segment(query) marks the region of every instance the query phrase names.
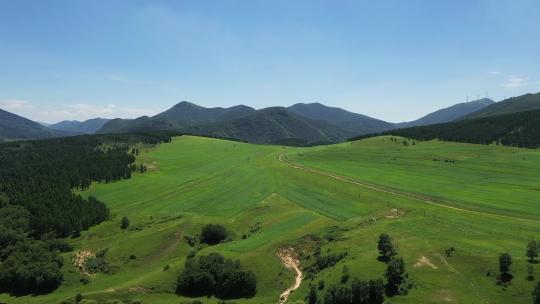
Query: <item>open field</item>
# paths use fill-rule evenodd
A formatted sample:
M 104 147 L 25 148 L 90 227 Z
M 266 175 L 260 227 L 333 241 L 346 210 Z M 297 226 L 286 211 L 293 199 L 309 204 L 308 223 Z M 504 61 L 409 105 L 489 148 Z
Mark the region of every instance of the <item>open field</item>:
M 349 267 L 351 276 L 366 279 L 382 277 L 386 264 L 377 261 L 377 237 L 384 231 L 395 238 L 399 255 L 405 259 L 407 270 L 416 287 L 408 295 L 391 298 L 391 303 L 530 303 L 534 282 L 527 281 L 525 247 L 530 238 L 540 238 L 540 151 L 502 147 L 435 142 L 422 142 L 407 146 L 390 141 L 390 137 L 380 137 L 336 145 L 305 148 L 254 145 L 206 138 L 185 136 L 175 138 L 172 143 L 144 149 L 137 162 L 146 164 L 150 171 L 119 182 L 96 184 L 81 194 L 94 196 L 106 202 L 115 218 L 90 229 L 71 241 L 77 249 L 99 250 L 108 247 L 107 259 L 116 269 L 114 274 L 96 274 L 87 286 L 80 283 L 81 276 L 71 264 L 71 252 L 64 255 L 64 284 L 49 295 L 17 297 L 0 296 L 0 303 L 59 303 L 78 294 L 103 304 L 113 300 L 138 300 L 144 303 L 178 303 L 189 300 L 174 294 L 176 279 L 191 249 L 183 237 L 197 234 L 205 223 L 221 223 L 234 234 L 232 241 L 201 249 L 198 255 L 217 251 L 228 257 L 238 258 L 244 266 L 254 272 L 258 280 L 258 292 L 255 298 L 228 301 L 238 303 L 276 303 L 280 294 L 294 283 L 294 272 L 283 267 L 277 254 L 278 248 L 293 244 L 315 242 L 322 244 L 322 251 L 348 252 L 348 256 L 335 266 L 319 272 L 312 283 L 324 278 L 326 287 L 339 282 L 343 265 Z M 498 254 L 509 251 L 513 258 L 512 273 L 515 279 L 505 288 L 496 285 Z M 303 302 L 311 280 L 307 278 L 291 296 L 288 303 Z M 118 227 L 122 215 L 130 218 L 131 226 L 125 233 Z M 443 252 L 452 245 L 457 250 L 452 257 L 446 257 Z M 242 239 L 258 222 L 261 229 Z M 201 298 L 202 303 L 218 303 L 217 299 Z M 338 240 L 330 242 L 324 237 L 330 233 Z M 533 266 L 540 279 L 540 264 Z M 289 163 L 278 161 L 279 154 Z

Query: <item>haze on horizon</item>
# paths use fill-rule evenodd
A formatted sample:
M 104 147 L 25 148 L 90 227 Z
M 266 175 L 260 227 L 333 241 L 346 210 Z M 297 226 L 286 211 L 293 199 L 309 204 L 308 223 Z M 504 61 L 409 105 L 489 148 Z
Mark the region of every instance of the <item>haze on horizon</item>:
M 375 3 L 364 1 L 79 1 L 0 1 L 0 108 L 41 122 L 108 117 L 131 118 L 158 113 L 183 100 L 209 107 L 243 104 L 257 108 L 272 106 L 287 106 L 300 102 L 318 102 L 392 122 L 410 121 L 440 108 L 486 95 L 495 100 L 540 91 L 540 45 L 537 13 L 540 9 L 540 2 L 535 0 L 491 1 L 382 1 Z

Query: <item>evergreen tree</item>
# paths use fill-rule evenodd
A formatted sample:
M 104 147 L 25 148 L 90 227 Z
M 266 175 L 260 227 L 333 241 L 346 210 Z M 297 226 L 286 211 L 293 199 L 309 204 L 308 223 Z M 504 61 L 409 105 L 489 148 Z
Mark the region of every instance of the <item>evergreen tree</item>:
M 379 236 L 378 245 L 378 249 L 384 261 L 389 261 L 396 253 L 392 239 L 388 234 L 384 233 Z
M 130 224 L 130 220 L 125 216 L 124 216 L 121 221 L 120 226 L 120 228 L 124 231 L 128 228 Z
M 526 255 L 531 263 L 534 263 L 536 257 L 538 257 L 538 243 L 534 240 L 529 241 L 529 242 L 527 246 Z
M 403 294 L 404 292 L 401 285 L 403 284 L 406 277 L 405 266 L 404 262 L 402 258 L 397 258 L 391 260 L 388 264 L 387 269 L 385 273 L 385 276 L 387 280 L 387 293 L 391 296 L 399 294 Z
M 499 278 L 500 282 L 504 283 L 508 282 L 512 280 L 512 276 L 510 273 L 510 267 L 512 263 L 512 259 L 510 255 L 508 253 L 504 253 L 499 256 L 499 266 L 500 274 Z

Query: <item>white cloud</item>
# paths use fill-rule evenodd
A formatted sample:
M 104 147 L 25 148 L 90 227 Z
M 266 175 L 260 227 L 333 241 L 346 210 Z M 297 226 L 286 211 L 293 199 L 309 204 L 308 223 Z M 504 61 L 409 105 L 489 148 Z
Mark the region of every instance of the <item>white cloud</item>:
M 31 109 L 35 108 L 31 103 L 25 100 L 21 100 L 14 99 L 10 100 L 0 101 L 0 108 L 2 108 L 6 110 L 11 110 L 13 111 L 27 109 Z
M 42 122 L 53 123 L 65 120 L 85 120 L 98 117 L 109 118 L 134 118 L 146 115 L 151 116 L 156 114 L 160 111 L 154 109 L 130 107 L 125 107 L 114 104 L 100 105 L 96 105 L 85 102 L 84 103 L 62 104 L 45 105 L 39 106 L 28 101 L 13 99 L 11 100 L 0 101 L 0 108 L 16 114 L 33 120 Z
M 126 77 L 125 77 L 121 75 L 110 73 L 108 73 L 103 76 L 106 78 L 106 79 L 112 81 L 125 83 L 130 84 L 141 84 L 142 82 L 142 81 Z
M 511 75 L 507 77 L 506 81 L 503 85 L 504 87 L 511 88 L 515 88 L 525 86 L 530 84 L 529 79 L 530 78 L 518 76 L 515 75 Z

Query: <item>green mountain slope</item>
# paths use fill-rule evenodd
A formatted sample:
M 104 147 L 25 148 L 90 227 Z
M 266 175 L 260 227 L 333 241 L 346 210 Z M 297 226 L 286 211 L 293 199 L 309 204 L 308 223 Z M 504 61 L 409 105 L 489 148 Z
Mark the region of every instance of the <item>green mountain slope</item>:
M 298 103 L 287 108 L 288 111 L 300 116 L 312 119 L 321 120 L 339 127 L 351 133 L 358 135 L 379 132 L 394 128 L 394 124 L 369 117 L 365 115 L 354 113 L 335 107 L 329 107 L 319 103 Z
M 499 102 L 493 104 L 481 110 L 472 113 L 462 118 L 464 119 L 468 119 L 484 117 L 505 114 L 527 111 L 534 110 L 540 110 L 540 92 L 535 94 L 526 94 L 521 96 L 509 98 Z
M 38 139 L 56 137 L 73 135 L 73 133 L 55 130 L 50 129 L 38 123 L 12 113 L 0 109 L 0 141 L 24 139 Z
M 228 138 L 234 138 L 253 143 L 275 143 L 300 144 L 327 143 L 343 141 L 351 133 L 323 121 L 314 120 L 299 116 L 288 111 L 284 108 L 278 107 L 273 107 L 260 110 L 248 116 L 224 122 L 197 125 L 184 128 L 190 133 L 202 135 L 209 135 Z
M 119 118 L 113 119 L 104 124 L 96 133 L 101 134 L 126 133 L 140 131 L 170 130 L 180 129 L 180 125 L 177 124 L 165 119 L 156 118 L 145 116 L 134 119 L 121 119 Z
M 92 134 L 102 127 L 105 123 L 109 121 L 109 119 L 99 118 L 95 118 L 87 120 L 81 122 L 76 120 L 70 121 L 66 120 L 53 124 L 47 125 L 47 127 L 52 129 L 64 131 L 80 133 L 85 134 Z
M 532 148 L 536 148 L 540 147 L 540 110 L 529 111 L 471 119 L 460 120 L 443 124 L 428 125 L 387 131 L 384 134 L 396 135 L 421 140 L 425 140 L 438 139 L 448 141 L 485 144 L 498 143 L 503 145 Z
M 187 133 L 207 136 L 211 136 L 235 139 L 255 143 L 278 143 L 294 145 L 301 145 L 317 143 L 332 143 L 342 141 L 351 136 L 357 134 L 321 120 L 317 120 L 299 116 L 283 108 L 276 107 L 257 110 L 244 106 L 237 106 L 229 108 L 205 108 L 186 102 L 181 102 L 170 109 L 152 117 L 141 117 L 133 120 L 121 119 L 114 119 L 106 123 L 97 133 L 121 133 L 139 131 L 162 130 L 179 130 Z

